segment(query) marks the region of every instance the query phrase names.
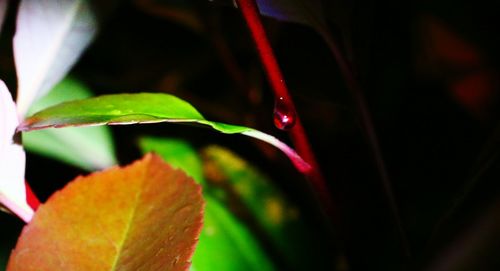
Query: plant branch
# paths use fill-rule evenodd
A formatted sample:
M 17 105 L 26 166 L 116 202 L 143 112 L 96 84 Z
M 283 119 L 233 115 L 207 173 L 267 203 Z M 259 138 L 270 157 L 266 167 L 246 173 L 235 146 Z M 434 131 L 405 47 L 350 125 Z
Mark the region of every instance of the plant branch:
M 314 154 L 299 117 L 296 112 L 294 103 L 290 95 L 283 76 L 262 24 L 255 0 L 236 0 L 237 3 L 251 33 L 270 84 L 275 96 L 275 100 L 280 102 L 285 107 L 294 115 L 295 121 L 294 125 L 290 128 L 289 133 L 296 149 L 299 155 L 303 157 L 305 161 L 311 165 L 312 169 L 306 176 L 310 181 L 314 190 L 322 204 L 322 206 L 329 215 L 333 215 L 333 204 L 331 196 Z
M 38 198 L 33 191 L 27 182 L 25 182 L 26 192 L 26 198 L 28 203 L 31 208 L 36 211 L 38 208 L 40 204 L 40 202 Z

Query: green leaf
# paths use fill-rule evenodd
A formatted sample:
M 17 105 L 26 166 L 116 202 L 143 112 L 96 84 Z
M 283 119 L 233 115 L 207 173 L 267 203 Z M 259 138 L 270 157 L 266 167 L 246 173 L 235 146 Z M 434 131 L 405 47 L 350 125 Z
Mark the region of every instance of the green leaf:
M 328 264 L 320 259 L 323 252 L 317 244 L 321 241 L 311 228 L 304 221 L 298 208 L 291 204 L 288 200 L 273 184 L 271 180 L 257 169 L 227 149 L 217 146 L 209 146 L 202 151 L 204 163 L 211 165 L 211 169 L 218 178 L 217 182 L 225 190 L 230 189 L 229 194 L 234 194 L 245 207 L 237 209 L 249 210 L 251 216 L 255 218 L 258 224 L 267 234 L 282 257 L 286 259 L 289 265 L 296 267 L 300 270 L 315 269 L 325 269 Z M 234 202 L 227 201 L 226 205 L 234 205 Z
M 67 76 L 64 80 L 60 82 L 53 88 L 47 94 L 30 106 L 28 111 L 28 115 L 31 115 L 37 112 L 60 103 L 70 101 L 84 99 L 89 98 L 93 96 L 92 92 L 79 80 L 71 76 Z
M 272 263 L 263 250 L 259 243 L 248 229 L 246 225 L 241 222 L 211 194 L 212 190 L 208 189 L 204 189 L 204 196 L 206 203 L 204 221 L 204 227 L 201 233 L 199 242 L 193 258 L 192 270 L 198 271 L 209 270 L 219 270 L 223 271 L 236 270 L 273 270 Z M 186 171 L 192 176 L 199 179 L 194 181 L 207 185 L 204 181 L 202 167 L 202 162 L 195 149 L 188 143 L 184 141 L 164 138 L 159 138 L 148 137 L 140 139 L 140 145 L 142 152 L 155 152 L 172 165 Z
M 142 137 L 139 141 L 139 146 L 143 153 L 155 152 L 172 166 L 183 170 L 197 182 L 201 184 L 205 184 L 201 159 L 194 148 L 184 140 L 164 138 L 154 137 Z
M 115 155 L 114 146 L 109 127 L 101 126 L 103 127 L 94 127 L 41 130 L 23 134 L 23 145 L 29 151 L 57 159 L 78 167 L 88 170 L 104 169 L 117 163 Z M 35 112 L 62 102 L 87 98 L 92 96 L 91 92 L 79 81 L 70 77 L 64 80 L 60 83 L 45 96 L 39 100 L 30 108 L 29 113 Z
M 310 170 L 310 166 L 292 149 L 274 137 L 251 128 L 241 126 L 225 124 L 206 120 L 196 109 L 187 102 L 171 95 L 156 93 L 139 93 L 137 94 L 125 94 L 105 95 L 83 100 L 67 102 L 45 109 L 28 118 L 18 127 L 18 131 L 27 131 L 53 127 L 101 125 L 172 122 L 177 123 L 186 123 L 206 125 L 220 132 L 230 134 L 238 133 L 259 139 L 273 145 L 283 151 L 290 159 L 299 171 L 306 172 Z
M 270 260 L 264 252 L 262 248 L 245 225 L 238 221 L 235 216 L 210 195 L 205 194 L 204 198 L 206 202 L 204 224 L 198 245 L 193 257 L 193 262 L 192 266 L 195 271 L 214 270 L 228 271 L 237 270 L 274 270 Z

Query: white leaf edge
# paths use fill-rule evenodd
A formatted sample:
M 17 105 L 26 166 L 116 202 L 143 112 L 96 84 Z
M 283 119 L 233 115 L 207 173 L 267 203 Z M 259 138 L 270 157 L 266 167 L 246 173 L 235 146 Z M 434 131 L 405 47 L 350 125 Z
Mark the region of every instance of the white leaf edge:
M 26 156 L 22 146 L 14 142 L 14 135 L 19 122 L 14 101 L 4 82 L 0 79 L 0 203 L 13 212 L 26 222 L 30 221 L 34 213 L 33 209 L 28 205 L 26 197 L 26 189 L 24 180 Z
M 258 139 L 271 145 L 277 148 L 283 152 L 289 159 L 298 170 L 303 173 L 307 173 L 311 171 L 311 166 L 305 161 L 303 159 L 297 152 L 286 144 L 275 137 L 270 135 L 254 129 L 250 129 L 241 133 L 242 134 L 254 138 Z

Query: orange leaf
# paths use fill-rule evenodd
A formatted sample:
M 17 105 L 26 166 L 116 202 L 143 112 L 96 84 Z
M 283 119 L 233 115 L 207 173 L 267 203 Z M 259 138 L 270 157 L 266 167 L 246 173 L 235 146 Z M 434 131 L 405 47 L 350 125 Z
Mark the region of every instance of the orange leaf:
M 185 270 L 189 268 L 190 262 L 202 225 L 203 203 L 200 186 L 196 184 L 180 170 L 174 170 L 155 155 L 146 155 L 143 159 L 123 168 L 116 167 L 84 177 L 79 177 L 49 199 L 47 203 L 41 206 L 30 223 L 25 227 L 9 260 L 8 270 Z

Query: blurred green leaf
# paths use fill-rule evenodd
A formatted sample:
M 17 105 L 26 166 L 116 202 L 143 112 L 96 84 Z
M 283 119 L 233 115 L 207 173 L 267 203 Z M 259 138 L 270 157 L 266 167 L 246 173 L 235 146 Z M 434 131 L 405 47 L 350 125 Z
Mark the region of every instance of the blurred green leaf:
M 318 241 L 312 231 L 304 222 L 299 210 L 288 201 L 285 197 L 273 184 L 271 180 L 257 169 L 227 149 L 217 146 L 210 146 L 202 150 L 204 163 L 211 165 L 212 174 L 218 176 L 217 182 L 225 189 L 231 189 L 228 194 L 235 194 L 244 206 L 257 221 L 259 225 L 267 234 L 278 250 L 290 265 L 302 270 L 306 270 L 312 267 L 320 268 L 325 267 L 320 260 L 322 251 L 317 245 Z M 226 205 L 233 205 L 226 196 Z
M 206 202 L 204 222 L 205 223 L 201 233 L 199 242 L 193 258 L 193 267 L 194 271 L 209 270 L 274 270 L 270 260 L 264 253 L 262 249 L 246 226 L 239 221 L 235 216 L 210 195 L 205 194 L 204 198 Z
M 28 115 L 31 115 L 37 112 L 60 103 L 70 101 L 88 98 L 93 96 L 91 92 L 83 83 L 79 81 L 75 78 L 68 76 L 48 92 L 48 94 L 39 99 L 33 104 L 31 106 L 28 111 Z
M 139 141 L 140 148 L 144 154 L 150 152 L 155 152 L 168 162 L 174 167 L 179 168 L 186 172 L 189 175 L 197 182 L 201 184 L 205 184 L 201 159 L 195 149 L 189 144 L 183 140 L 166 138 L 150 137 L 142 137 Z
M 122 124 L 153 123 L 167 122 L 206 125 L 222 133 L 233 134 L 238 133 L 264 141 L 278 148 L 287 155 L 299 171 L 305 172 L 310 170 L 310 166 L 291 148 L 274 137 L 254 129 L 242 126 L 232 125 L 206 120 L 196 109 L 187 102 L 172 95 L 157 93 L 140 93 L 136 94 L 124 94 L 106 95 L 82 100 L 66 102 L 43 110 L 26 119 L 17 129 L 21 131 L 35 130 L 53 127 L 57 128 L 71 126 L 86 126 Z
M 206 202 L 204 224 L 198 245 L 194 255 L 192 269 L 197 271 L 204 270 L 274 270 L 271 262 L 263 251 L 258 242 L 246 226 L 241 222 L 211 194 L 211 190 L 205 187 L 204 192 L 204 198 Z M 140 139 L 139 145 L 143 154 L 151 151 L 155 152 L 168 162 L 168 163 L 185 171 L 193 177 L 199 183 L 207 184 L 204 181 L 201 159 L 194 148 L 188 143 L 182 140 L 163 138 L 145 137 Z
M 74 128 L 55 130 L 55 129 L 35 131 L 23 134 L 23 144 L 27 150 L 36 153 L 60 160 L 72 165 L 80 167 L 89 170 L 102 169 L 116 164 L 116 160 L 113 142 L 109 128 L 108 126 L 96 127 Z M 80 82 L 73 78 L 66 78 L 41 99 L 36 102 L 29 110 L 30 113 L 35 112 L 62 102 L 87 98 L 92 96 L 91 92 Z

